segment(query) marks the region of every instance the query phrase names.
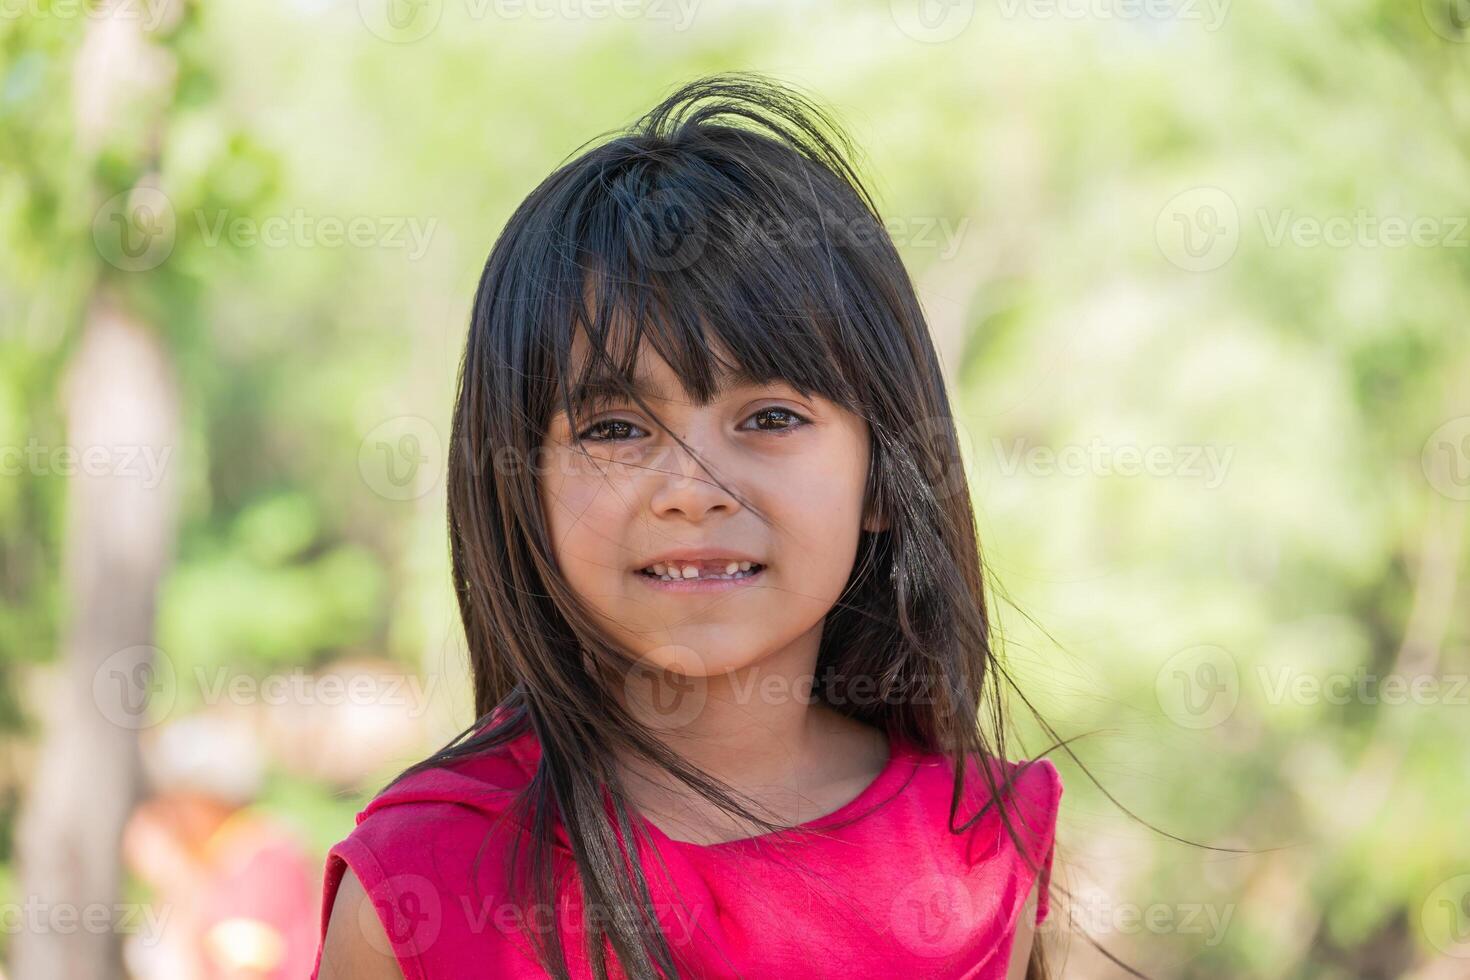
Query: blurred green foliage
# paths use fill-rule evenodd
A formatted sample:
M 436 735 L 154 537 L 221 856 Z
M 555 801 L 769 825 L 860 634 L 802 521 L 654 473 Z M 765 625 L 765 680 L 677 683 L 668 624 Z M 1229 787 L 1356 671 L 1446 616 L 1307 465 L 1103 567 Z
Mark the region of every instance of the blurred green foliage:
M 1124 960 L 1160 977 L 1451 977 L 1425 906 L 1441 881 L 1470 871 L 1468 708 L 1445 695 L 1430 705 L 1271 697 L 1271 676 L 1387 675 L 1407 662 L 1445 679 L 1470 672 L 1463 537 L 1466 505 L 1425 474 L 1429 434 L 1470 410 L 1466 329 L 1470 252 L 1452 229 L 1470 210 L 1470 44 L 1447 4 L 1353 0 L 1318 6 L 1275 0 L 1173 4 L 1174 17 L 1125 16 L 1129 3 L 976 5 L 964 30 L 938 43 L 906 34 L 897 4 L 699 5 L 686 30 L 663 18 L 505 19 L 447 2 L 437 27 L 418 40 L 381 38 L 353 3 L 197 4 L 151 38 L 177 69 L 171 81 L 120 111 L 93 149 L 78 142 L 75 61 L 89 22 L 39 2 L 29 17 L 0 19 L 0 446 L 64 445 L 58 386 L 89 292 L 101 281 L 120 287 L 168 341 L 184 391 L 184 436 L 173 457 L 186 491 L 175 563 L 160 596 L 157 642 L 179 668 L 310 669 L 343 652 L 369 650 L 434 673 L 460 655 L 443 538 L 442 483 L 406 500 L 379 491 L 359 467 L 363 443 L 381 424 L 416 416 L 443 437 L 470 298 L 487 250 L 513 206 L 583 141 L 630 120 L 675 84 L 704 71 L 751 66 L 809 87 L 847 125 L 921 292 L 954 383 L 988 565 L 1009 599 L 999 610 L 1008 654 L 1023 687 L 1064 735 L 1093 731 L 1074 746 L 1106 789 L 1144 819 L 1191 840 L 1270 852 L 1226 855 L 1172 842 L 1119 813 L 1069 760 L 1060 881 L 1118 902 L 1231 910 L 1223 936 L 1110 926 L 1096 937 Z M 58 644 L 64 475 L 46 466 L 0 476 L 0 723 L 22 744 L 37 718 L 17 696 L 27 665 L 51 660 Z M 167 260 L 142 272 L 116 268 L 93 234 L 99 209 L 154 168 L 178 222 Z M 1239 699 L 1230 717 L 1200 729 L 1177 723 L 1162 692 L 1171 656 L 1205 643 L 1227 652 Z M 1141 476 L 1014 463 L 1027 447 L 1081 447 L 1103 444 L 1214 450 L 1218 480 L 1184 470 Z M 1238 246 L 1218 264 L 1196 269 L 1170 243 L 1171 200 L 1201 192 L 1233 209 Z M 352 804 L 301 778 L 272 774 L 264 805 L 295 818 L 320 849 L 344 833 Z M 1434 220 L 1439 240 L 1396 247 L 1360 227 L 1339 247 L 1291 230 L 1357 214 Z M 323 220 L 370 222 L 370 245 L 331 244 Z M 294 225 L 279 246 L 216 230 Z M 394 223 L 427 233 L 422 255 L 386 231 Z M 1076 975 L 1109 975 L 1072 939 Z M 1028 750 L 1047 743 L 1023 717 Z M 22 787 L 8 786 L 2 828 Z

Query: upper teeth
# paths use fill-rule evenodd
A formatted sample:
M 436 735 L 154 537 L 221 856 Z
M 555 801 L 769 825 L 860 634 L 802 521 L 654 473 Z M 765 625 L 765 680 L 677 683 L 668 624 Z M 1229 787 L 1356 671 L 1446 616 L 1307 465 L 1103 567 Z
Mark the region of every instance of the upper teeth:
M 696 564 L 681 564 L 677 562 L 664 563 L 660 562 L 651 566 L 648 570 L 659 577 L 688 579 L 698 577 L 702 574 L 700 566 Z M 752 567 L 754 563 L 747 561 L 731 561 L 725 565 L 723 575 L 733 575 L 739 572 L 748 572 Z M 721 573 L 712 571 L 703 573 L 707 576 L 720 574 Z

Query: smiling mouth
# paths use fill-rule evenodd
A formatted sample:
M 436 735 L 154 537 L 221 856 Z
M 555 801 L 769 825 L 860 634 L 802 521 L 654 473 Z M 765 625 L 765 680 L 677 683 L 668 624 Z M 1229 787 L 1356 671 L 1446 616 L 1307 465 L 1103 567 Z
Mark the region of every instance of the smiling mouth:
M 676 562 L 656 563 L 635 573 L 656 582 L 669 582 L 739 581 L 755 577 L 766 568 L 764 564 L 754 562 L 733 560 L 721 566 L 711 567 L 705 564 Z

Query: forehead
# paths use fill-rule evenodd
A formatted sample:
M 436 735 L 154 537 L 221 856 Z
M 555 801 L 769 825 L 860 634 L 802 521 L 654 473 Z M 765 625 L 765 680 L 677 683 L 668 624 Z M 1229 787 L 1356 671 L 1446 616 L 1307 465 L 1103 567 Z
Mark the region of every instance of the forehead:
M 633 372 L 634 377 L 677 380 L 673 370 L 645 337 L 640 342 L 634 357 Z M 610 338 L 598 358 L 598 364 L 592 372 L 593 376 L 604 375 L 616 369 L 626 361 L 627 343 L 621 338 Z M 569 352 L 570 377 L 575 381 L 587 370 L 587 363 L 592 354 L 591 346 L 584 332 L 579 330 L 574 336 Z

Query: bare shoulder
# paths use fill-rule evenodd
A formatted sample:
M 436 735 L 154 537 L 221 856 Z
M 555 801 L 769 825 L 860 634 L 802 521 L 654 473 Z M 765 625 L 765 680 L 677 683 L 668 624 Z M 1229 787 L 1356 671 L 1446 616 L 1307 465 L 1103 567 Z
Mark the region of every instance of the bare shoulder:
M 1034 922 L 1037 911 L 1037 906 L 1039 883 L 1034 882 L 1029 896 L 1024 905 L 1015 930 L 1006 980 L 1025 980 L 1037 937 Z
M 319 975 L 320 980 L 403 980 L 404 975 L 391 951 L 391 946 L 376 911 L 371 905 L 362 884 L 349 866 L 344 871 L 335 898 L 323 946 Z

